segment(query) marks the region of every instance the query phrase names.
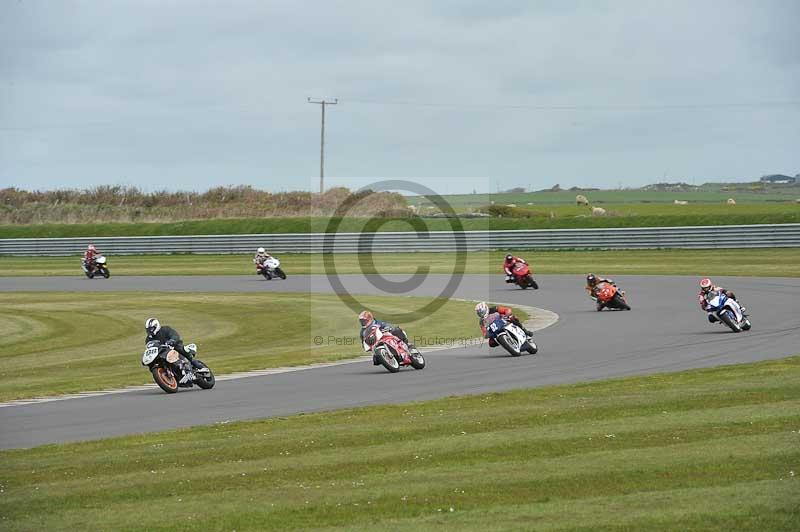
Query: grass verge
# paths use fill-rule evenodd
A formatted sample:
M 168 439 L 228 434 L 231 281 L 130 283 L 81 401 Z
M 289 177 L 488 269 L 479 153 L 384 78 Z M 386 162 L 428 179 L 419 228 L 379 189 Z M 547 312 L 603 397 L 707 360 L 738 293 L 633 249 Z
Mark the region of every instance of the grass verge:
M 351 358 L 362 354 L 356 316 L 335 296 L 301 294 L 224 294 L 172 294 L 167 297 L 155 297 L 151 294 L 127 293 L 92 294 L 91 299 L 75 293 L 2 293 L 0 300 L 0 401 L 83 391 L 113 388 L 152 382 L 150 375 L 140 364 L 144 338 L 143 323 L 148 316 L 158 316 L 163 322 L 176 328 L 187 343 L 197 342 L 200 357 L 218 374 L 275 367 L 292 366 Z M 438 332 L 435 324 L 448 323 L 448 337 L 471 338 L 479 335 L 470 302 L 448 301 L 435 314 L 436 318 L 401 324 L 422 346 L 426 337 L 434 338 Z M 361 297 L 378 317 L 390 311 L 405 312 L 419 309 L 431 299 L 403 297 Z
M 600 271 L 610 274 L 695 275 L 730 275 L 796 277 L 800 276 L 800 248 L 754 249 L 689 250 L 552 251 L 519 251 L 513 252 L 529 259 L 536 273 L 567 273 L 584 274 L 591 271 Z M 142 256 L 111 256 L 109 261 L 112 277 L 122 275 L 254 275 L 251 255 L 146 255 Z M 431 273 L 452 273 L 455 262 L 455 253 L 413 253 L 409 254 L 377 253 L 371 256 L 375 264 L 362 267 L 359 262 L 370 255 L 346 254 L 335 255 L 337 273 L 413 273 L 419 265 L 427 266 Z M 82 276 L 79 257 L 0 257 L 0 272 L 5 276 L 40 276 L 48 275 Z M 282 265 L 289 275 L 326 273 L 320 254 L 280 254 Z M 467 273 L 500 274 L 503 257 L 508 251 L 469 253 L 463 270 Z
M 800 356 L 782 360 L 592 383 L 439 400 L 225 424 L 106 440 L 0 452 L 0 521 L 4 530 L 180 530 L 190 528 L 221 531 L 322 529 L 331 530 L 716 530 L 795 531 L 800 515 Z

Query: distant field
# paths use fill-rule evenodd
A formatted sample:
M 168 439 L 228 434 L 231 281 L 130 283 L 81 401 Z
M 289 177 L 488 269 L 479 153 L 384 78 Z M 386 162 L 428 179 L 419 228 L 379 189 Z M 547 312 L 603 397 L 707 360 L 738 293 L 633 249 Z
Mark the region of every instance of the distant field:
M 704 250 L 551 251 L 512 251 L 529 259 L 536 273 L 566 273 L 585 274 L 591 271 L 599 271 L 609 275 L 631 274 L 678 275 L 730 275 L 800 277 L 800 248 L 776 249 L 720 249 L 711 254 Z M 251 255 L 147 255 L 110 257 L 111 279 L 85 282 L 112 282 L 115 277 L 125 275 L 255 275 Z M 450 274 L 454 269 L 455 253 L 377 253 L 372 256 L 374 263 L 363 270 L 359 262 L 364 257 L 357 254 L 337 254 L 335 258 L 336 272 L 341 273 L 367 273 L 398 274 L 413 273 L 419 265 L 426 265 L 432 273 Z M 83 277 L 78 257 L 0 257 L 0 276 L 70 276 Z M 325 270 L 321 254 L 280 254 L 282 266 L 290 276 L 301 274 L 324 274 Z M 468 253 L 464 269 L 466 273 L 500 274 L 503 255 L 509 251 Z
M 727 191 L 715 190 L 684 192 L 677 192 L 638 190 L 621 190 L 573 191 L 510 193 L 446 195 L 444 199 L 455 208 L 462 210 L 487 205 L 492 201 L 499 204 L 513 203 L 522 206 L 532 203 L 538 205 L 575 204 L 575 198 L 577 194 L 585 195 L 592 203 L 601 204 L 644 203 L 671 203 L 675 200 L 685 200 L 694 203 L 723 203 L 729 198 L 733 198 L 739 203 L 763 203 L 791 201 L 800 197 L 800 185 L 790 186 L 771 186 L 763 192 L 754 192 L 748 189 Z M 422 197 L 406 197 L 409 204 L 420 206 L 431 205 Z
M 528 204 L 517 202 L 519 209 L 525 218 L 462 218 L 460 222 L 464 230 L 497 230 L 619 227 L 643 227 L 754 224 L 800 223 L 800 203 L 755 203 L 730 206 L 722 204 L 673 205 L 668 203 L 614 203 L 602 204 L 610 216 L 591 218 L 589 209 L 571 204 Z M 331 219 L 316 217 L 296 217 L 290 218 L 215 219 L 164 223 L 49 224 L 31 225 L 0 225 L 0 238 L 44 238 L 67 237 L 136 236 L 302 233 L 326 231 Z M 380 220 L 379 231 L 413 231 L 407 219 L 388 218 Z M 338 227 L 338 232 L 362 232 L 369 218 L 345 218 Z M 429 231 L 450 231 L 453 227 L 448 219 L 426 218 L 421 219 Z
M 589 383 L 301 415 L 246 422 L 235 422 L 105 440 L 0 452 L 0 514 L 3 530 L 194 530 L 202 531 L 289 530 L 429 530 L 493 532 L 509 530 L 630 531 L 797 531 L 800 514 L 800 356 L 782 360 Z

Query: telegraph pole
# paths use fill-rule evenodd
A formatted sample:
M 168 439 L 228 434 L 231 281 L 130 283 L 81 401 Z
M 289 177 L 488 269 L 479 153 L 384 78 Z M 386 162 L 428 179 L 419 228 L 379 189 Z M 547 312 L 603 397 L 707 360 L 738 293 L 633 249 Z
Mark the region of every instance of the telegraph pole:
M 328 101 L 323 99 L 321 100 L 312 100 L 309 96 L 307 99 L 308 103 L 317 104 L 321 105 L 321 129 L 320 152 L 320 194 L 323 194 L 324 190 L 324 150 L 325 128 L 325 109 L 326 105 L 334 105 L 338 104 L 338 98 Z

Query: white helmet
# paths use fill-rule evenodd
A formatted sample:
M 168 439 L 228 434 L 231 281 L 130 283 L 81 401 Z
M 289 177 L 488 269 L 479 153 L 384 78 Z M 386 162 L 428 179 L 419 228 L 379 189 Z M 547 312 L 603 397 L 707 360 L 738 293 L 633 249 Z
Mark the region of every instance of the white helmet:
M 478 317 L 482 319 L 488 316 L 489 312 L 488 305 L 484 302 L 480 302 L 475 306 L 475 310 Z
M 257 249 L 257 253 L 262 254 L 266 253 L 265 252 L 265 248 L 264 247 L 260 247 Z
M 155 318 L 148 318 L 145 323 L 145 328 L 147 332 L 151 335 L 156 334 L 161 328 L 159 320 Z

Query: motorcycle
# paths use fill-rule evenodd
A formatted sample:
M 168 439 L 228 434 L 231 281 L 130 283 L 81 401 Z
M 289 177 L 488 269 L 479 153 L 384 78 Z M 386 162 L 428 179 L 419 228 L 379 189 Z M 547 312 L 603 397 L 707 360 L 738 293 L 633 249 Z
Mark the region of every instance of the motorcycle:
M 286 274 L 280 267 L 280 261 L 275 257 L 270 256 L 264 260 L 261 264 L 256 263 L 257 273 L 264 276 L 265 279 L 270 280 L 277 276 L 282 279 L 286 279 Z
M 729 297 L 723 291 L 711 291 L 704 297 L 707 303 L 706 310 L 709 316 L 713 317 L 712 321 L 719 321 L 725 324 L 735 333 L 750 330 L 751 324 L 748 317 L 744 313 L 737 301 Z
M 412 352 L 408 347 L 401 339 L 386 331 L 382 331 L 379 326 L 374 326 L 364 335 L 363 347 L 366 352 L 372 352 L 374 358 L 378 360 L 389 372 L 394 373 L 398 372 L 401 367 L 410 366 L 415 369 L 420 370 L 424 368 L 426 363 L 423 355 L 416 350 Z
M 624 291 L 620 290 L 612 284 L 607 282 L 599 282 L 593 291 L 593 297 L 599 304 L 597 308 L 598 312 L 604 308 L 627 310 L 631 310 L 631 308 L 627 303 Z
M 166 393 L 176 393 L 179 387 L 191 387 L 195 384 L 202 389 L 211 389 L 215 383 L 215 378 L 212 371 L 201 361 L 195 358 L 191 362 L 168 344 L 163 344 L 156 339 L 147 343 L 142 358 L 142 365 L 148 367 L 156 384 Z M 195 344 L 188 344 L 183 348 L 194 357 L 198 349 Z M 192 371 L 193 366 L 193 378 L 186 383 L 180 383 L 187 371 Z
M 514 357 L 520 356 L 525 352 L 532 354 L 538 353 L 538 347 L 531 337 L 529 337 L 524 330 L 499 314 L 496 314 L 486 328 L 488 337 L 493 339 Z
M 516 263 L 512 270 L 513 282 L 523 289 L 531 288 L 538 289 L 539 287 L 532 275 L 529 265 L 526 263 Z
M 100 255 L 95 258 L 93 263 L 89 264 L 84 260 L 82 260 L 82 268 L 86 276 L 91 280 L 98 273 L 107 279 L 111 276 L 108 267 L 106 256 Z

